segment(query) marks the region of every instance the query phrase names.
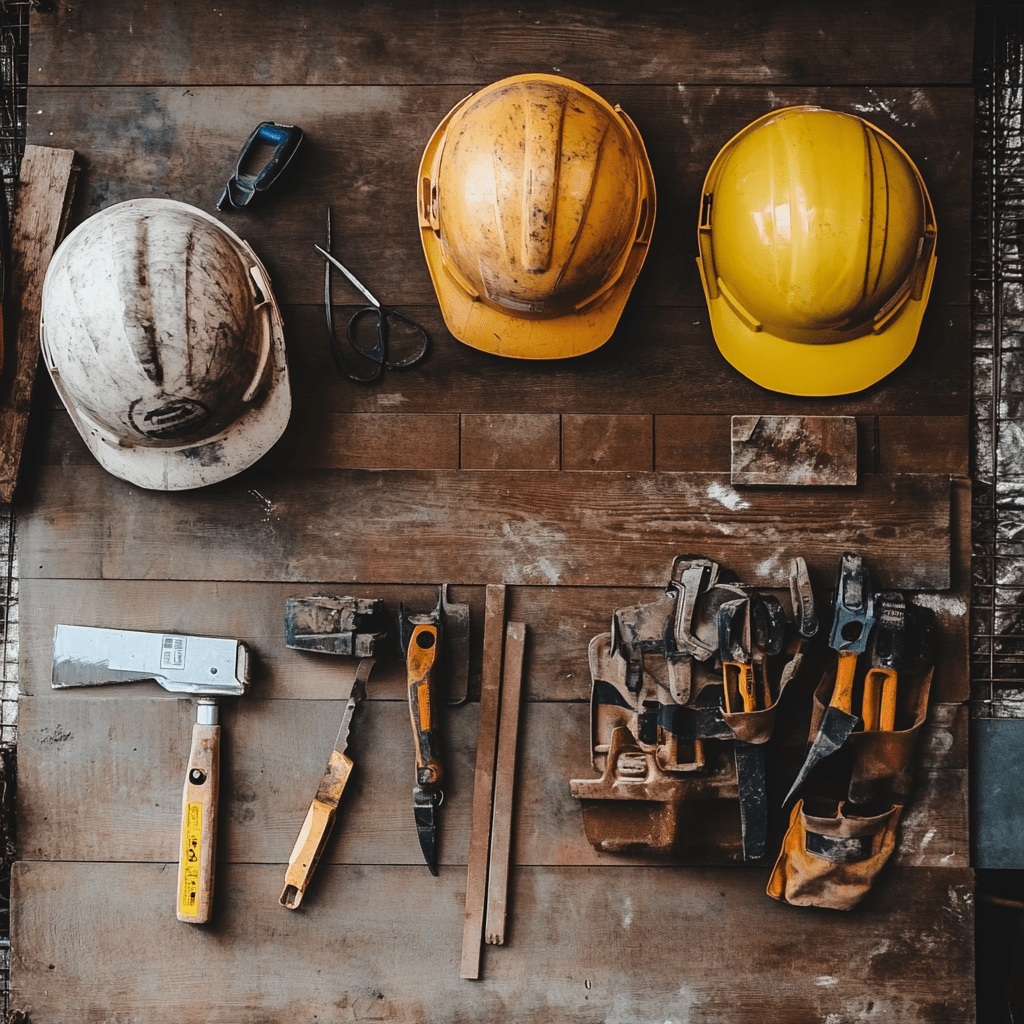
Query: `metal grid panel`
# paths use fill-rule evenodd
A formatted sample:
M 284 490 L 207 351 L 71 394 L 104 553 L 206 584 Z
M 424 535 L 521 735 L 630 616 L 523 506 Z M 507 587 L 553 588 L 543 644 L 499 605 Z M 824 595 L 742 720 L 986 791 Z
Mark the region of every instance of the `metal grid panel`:
M 1024 3 L 982 3 L 977 6 L 975 184 L 973 238 L 973 519 L 972 523 L 973 567 L 971 638 L 972 695 L 976 717 L 1024 717 L 1024 50 Z

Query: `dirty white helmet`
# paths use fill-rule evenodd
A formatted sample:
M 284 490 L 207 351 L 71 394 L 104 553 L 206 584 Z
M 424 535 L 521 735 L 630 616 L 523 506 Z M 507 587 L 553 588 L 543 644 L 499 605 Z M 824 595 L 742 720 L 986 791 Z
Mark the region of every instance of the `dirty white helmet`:
M 291 408 L 282 319 L 265 270 L 247 243 L 206 212 L 179 202 L 156 198 L 132 200 L 103 210 L 76 228 L 59 247 L 47 269 L 42 292 L 41 343 L 46 365 L 74 424 L 101 465 L 112 474 L 143 487 L 164 490 L 192 489 L 230 477 L 251 465 L 279 439 L 287 424 Z

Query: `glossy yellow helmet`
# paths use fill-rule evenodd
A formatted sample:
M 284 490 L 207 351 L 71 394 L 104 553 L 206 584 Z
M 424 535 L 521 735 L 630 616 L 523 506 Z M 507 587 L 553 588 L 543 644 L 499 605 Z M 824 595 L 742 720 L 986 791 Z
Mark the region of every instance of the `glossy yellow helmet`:
M 782 109 L 759 118 L 729 141 L 717 156 L 705 179 L 698 231 L 700 271 L 716 343 L 727 360 L 747 377 L 769 390 L 798 395 L 837 395 L 859 391 L 880 380 L 903 362 L 914 347 L 934 277 L 936 233 L 934 211 L 922 177 L 905 151 L 886 134 L 859 117 L 811 106 Z
M 418 207 L 423 249 L 445 321 L 452 334 L 467 345 L 503 356 L 537 359 L 570 358 L 596 349 L 610 338 L 646 256 L 655 216 L 655 185 L 645 149 L 636 127 L 623 112 L 586 87 L 556 75 L 530 74 L 503 79 L 466 98 L 445 117 L 430 139 L 420 164 Z

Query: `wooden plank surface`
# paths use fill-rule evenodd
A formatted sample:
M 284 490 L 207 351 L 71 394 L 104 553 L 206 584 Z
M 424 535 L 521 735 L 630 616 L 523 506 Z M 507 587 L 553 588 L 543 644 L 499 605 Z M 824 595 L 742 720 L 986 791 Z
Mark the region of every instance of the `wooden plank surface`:
M 299 10 L 267 0 L 240 8 L 195 6 L 187 19 L 157 0 L 144 0 L 119 17 L 104 17 L 100 5 L 53 5 L 33 14 L 33 85 L 206 82 L 223 84 L 281 82 L 321 85 L 341 83 L 441 82 L 486 83 L 533 67 L 550 68 L 583 81 L 703 82 L 956 82 L 971 83 L 971 51 L 964 43 L 973 33 L 973 7 L 951 0 L 930 4 L 838 2 L 824 11 L 814 2 L 793 3 L 776 11 L 752 0 L 731 4 L 728 45 L 723 45 L 720 11 L 634 2 L 626 22 L 615 3 L 556 9 L 535 0 L 510 7 L 494 4 L 437 4 L 421 23 L 419 4 L 394 0 L 362 8 Z M 891 61 L 893 40 L 900 40 L 899 62 Z M 641 60 L 622 53 L 639 49 Z
M 967 667 L 970 585 L 970 210 L 974 105 L 971 5 L 791 0 L 776 6 L 733 0 L 715 10 L 659 4 L 415 4 L 410 0 L 307 10 L 262 0 L 227 7 L 143 0 L 131 10 L 100 2 L 33 10 L 29 141 L 78 150 L 84 170 L 72 222 L 137 195 L 169 196 L 211 210 L 250 128 L 265 118 L 302 125 L 308 138 L 287 188 L 245 211 L 218 214 L 264 258 L 284 311 L 295 412 L 283 439 L 259 465 L 224 484 L 187 494 L 146 493 L 100 471 L 46 381 L 19 516 L 22 704 L 18 814 L 23 847 L 13 889 L 13 999 L 39 1021 L 299 1021 L 318 1020 L 555 1021 L 973 1020 L 972 879 L 967 866 Z M 848 916 L 780 906 L 763 894 L 770 864 L 740 866 L 738 808 L 729 800 L 704 808 L 678 864 L 598 853 L 587 843 L 569 779 L 591 776 L 588 644 L 618 608 L 656 598 L 675 554 L 704 553 L 786 600 L 789 557 L 806 556 L 824 617 L 840 552 L 862 552 L 880 586 L 900 586 L 938 613 L 940 635 L 931 711 L 893 861 L 864 905 Z M 915 351 L 891 376 L 857 395 L 814 400 L 765 392 L 727 365 L 714 344 L 694 259 L 701 180 L 721 146 L 764 111 L 803 102 L 859 114 L 892 135 L 916 160 L 937 210 L 939 255 L 935 288 Z M 623 107 L 641 130 L 658 186 L 658 218 L 648 259 L 613 339 L 588 357 L 544 363 L 503 360 L 458 343 L 443 324 L 417 236 L 414 185 L 422 148 L 444 114 L 469 91 L 507 74 L 538 68 L 574 77 Z M 424 868 L 411 816 L 411 746 L 401 658 L 382 655 L 352 729 L 353 776 L 321 866 L 298 912 L 278 906 L 286 859 L 335 735 L 354 664 L 284 648 L 284 600 L 313 593 L 381 597 L 389 611 L 433 608 L 441 581 L 471 608 L 473 692 L 478 687 L 486 586 L 507 584 L 507 618 L 528 624 L 508 944 L 484 950 L 481 980 L 459 980 L 479 703 L 444 711 L 449 770 L 438 879 Z M 194 708 L 140 683 L 109 693 L 49 690 L 53 625 L 62 621 L 240 637 L 255 651 L 252 692 L 222 711 L 226 745 L 217 917 L 211 928 L 174 927 L 172 902 L 181 782 Z M 333 208 L 335 249 L 374 292 L 427 326 L 433 347 L 424 365 L 363 388 L 338 377 L 326 348 L 318 255 L 327 203 Z M 858 485 L 805 495 L 730 486 L 730 419 L 735 415 L 856 417 Z M 786 788 L 806 745 L 810 693 L 830 656 L 820 637 L 786 695 L 770 753 L 770 793 Z M 785 825 L 780 795 L 771 801 L 771 846 Z M 339 286 L 339 323 L 355 301 Z
M 0 315 L 0 343 L 6 370 L 0 381 L 0 504 L 10 504 L 17 484 L 39 358 L 40 344 L 39 334 L 43 279 L 51 256 L 63 236 L 77 172 L 74 151 L 27 145 L 20 169 L 17 200 L 10 226 L 9 254 L 3 257 L 10 268 L 9 301 L 6 288 L 0 290 L 7 312 L 7 319 Z
M 334 252 L 384 303 L 435 308 L 435 296 L 421 248 L 415 202 L 418 166 L 424 148 L 443 116 L 472 89 L 466 86 L 253 86 L 244 89 L 193 85 L 188 87 L 48 88 L 31 105 L 30 135 L 85 154 L 87 170 L 74 209 L 80 219 L 114 203 L 142 196 L 166 195 L 211 211 L 237 161 L 239 148 L 254 125 L 267 118 L 303 127 L 308 139 L 285 188 L 248 209 L 219 215 L 253 246 L 267 267 L 279 300 L 287 304 L 320 305 L 323 299 L 322 259 L 312 246 L 323 239 L 328 202 L 335 224 Z M 695 257 L 701 185 L 713 158 L 732 136 L 766 111 L 790 105 L 818 104 L 874 120 L 912 154 L 938 212 L 939 241 L 932 307 L 967 306 L 974 92 L 969 88 L 734 86 L 725 87 L 622 84 L 598 90 L 632 117 L 645 141 L 658 191 L 658 211 L 649 257 L 631 297 L 631 305 L 705 307 Z M 935 318 L 930 316 L 922 333 L 923 349 L 930 350 Z M 436 342 L 445 336 L 422 319 Z M 335 301 L 346 301 L 340 287 Z
M 909 1024 L 965 1024 L 973 1019 L 973 988 L 962 983 L 971 970 L 973 875 L 966 869 L 898 869 L 887 872 L 857 913 L 846 914 L 791 908 L 765 897 L 762 873 L 732 869 L 657 867 L 614 872 L 590 868 L 528 868 L 516 872 L 514 928 L 508 948 L 487 947 L 482 980 L 470 983 L 457 978 L 463 878 L 450 872 L 432 880 L 423 868 L 395 867 L 373 871 L 324 865 L 317 880 L 323 897 L 291 913 L 278 906 L 279 872 L 274 866 L 238 865 L 236 885 L 220 888 L 219 923 L 211 929 L 177 928 L 163 896 L 169 864 L 53 864 L 22 862 L 14 867 L 13 971 L 19 979 L 18 1004 L 53 1024 L 224 1024 L 319 1020 L 480 1021 L 686 1020 L 694 1024 L 762 1024 L 766 1020 L 849 1020 L 867 1016 Z M 133 920 L 134 956 L 124 956 L 124 921 Z M 807 931 L 821 928 L 822 940 L 808 943 Z
M 20 528 L 22 577 L 308 581 L 347 580 L 368 583 L 503 583 L 575 586 L 660 585 L 672 558 L 700 538 L 749 584 L 775 586 L 794 554 L 802 554 L 812 568 L 827 577 L 845 549 L 870 551 L 879 586 L 944 590 L 949 584 L 950 486 L 948 477 L 872 477 L 859 489 L 826 489 L 817 493 L 744 491 L 741 496 L 723 475 L 496 472 L 339 472 L 250 474 L 190 493 L 146 492 L 115 479 L 97 466 L 44 469 L 32 498 L 33 513 Z
M 54 626 L 69 619 L 116 628 L 228 636 L 245 641 L 257 655 L 251 693 L 261 699 L 337 700 L 348 690 L 355 664 L 348 659 L 291 650 L 285 647 L 284 610 L 287 598 L 322 593 L 383 599 L 388 617 L 393 620 L 400 604 L 426 610 L 436 603 L 437 589 L 431 586 L 268 583 L 151 580 L 126 582 L 117 580 L 22 579 L 20 586 L 20 691 L 41 696 L 49 692 Z M 586 649 L 594 636 L 608 631 L 614 610 L 656 600 L 667 578 L 670 562 L 661 564 L 659 581 L 648 587 L 592 587 L 520 586 L 508 588 L 509 615 L 530 627 L 525 686 L 527 700 L 588 701 L 591 685 Z M 935 611 L 938 625 L 937 663 L 940 667 L 933 682 L 932 699 L 939 704 L 966 700 L 969 692 L 966 656 L 969 625 L 966 580 L 950 591 L 918 593 L 914 599 Z M 401 701 L 407 692 L 401 656 L 391 647 L 379 658 L 368 688 L 371 697 Z M 484 587 L 452 587 L 452 600 L 469 603 L 471 616 L 471 672 L 479 679 L 484 616 Z M 811 577 L 824 610 L 837 566 L 832 564 Z M 779 560 L 772 583 L 777 596 L 789 607 L 785 561 Z M 823 630 L 811 650 L 819 661 L 828 654 Z M 117 691 L 146 694 L 142 684 Z M 67 699 L 86 699 L 82 692 L 67 690 Z
M 24 759 L 19 779 L 18 829 L 21 855 L 32 860 L 83 861 L 154 861 L 175 859 L 179 835 L 181 791 L 195 714 L 192 702 L 128 691 L 120 697 L 107 688 L 104 696 L 78 700 L 61 693 L 24 699 L 19 730 Z M 281 875 L 338 730 L 343 704 L 339 701 L 268 701 L 247 696 L 220 708 L 224 746 L 218 854 L 222 864 L 251 863 L 281 864 Z M 642 855 L 599 854 L 585 840 L 580 804 L 570 795 L 569 779 L 594 777 L 589 750 L 589 705 L 581 703 L 524 703 L 520 727 L 515 817 L 514 864 L 641 865 L 650 861 Z M 367 700 L 353 723 L 349 751 L 355 765 L 323 863 L 422 865 L 411 809 L 412 756 L 407 706 L 401 701 Z M 967 866 L 966 731 L 952 704 L 922 731 L 913 795 L 902 829 L 898 862 L 937 867 Z M 443 712 L 448 781 L 441 830 L 441 870 L 469 862 L 478 704 Z M 781 801 L 800 763 L 789 752 L 802 752 L 808 731 L 802 705 L 789 701 L 769 765 L 772 832 L 777 848 L 786 822 Z M 742 855 L 737 804 L 721 800 L 711 833 L 691 838 L 683 854 L 688 862 L 739 862 Z M 217 869 L 221 885 L 232 885 L 226 868 Z M 307 898 L 315 898 L 315 877 Z

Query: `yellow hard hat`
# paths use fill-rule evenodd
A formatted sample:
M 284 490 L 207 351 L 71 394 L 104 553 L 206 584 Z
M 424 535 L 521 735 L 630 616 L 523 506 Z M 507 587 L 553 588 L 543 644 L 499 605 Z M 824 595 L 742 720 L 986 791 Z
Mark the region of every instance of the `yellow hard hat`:
M 905 151 L 885 133 L 857 116 L 801 105 L 769 113 L 748 126 L 725 145 L 712 164 L 704 184 L 698 232 L 700 270 L 715 340 L 725 359 L 750 379 L 769 390 L 798 395 L 839 395 L 863 390 L 900 366 L 914 347 L 934 277 L 936 226 L 933 208 L 921 175 Z
M 655 188 L 649 161 L 639 133 L 627 115 L 584 86 L 556 75 L 526 74 L 501 80 L 464 99 L 445 117 L 429 141 L 420 164 L 418 206 L 422 245 L 446 324 L 455 337 L 470 346 L 503 356 L 537 359 L 565 358 L 595 350 L 611 337 L 646 255 L 655 217 Z

